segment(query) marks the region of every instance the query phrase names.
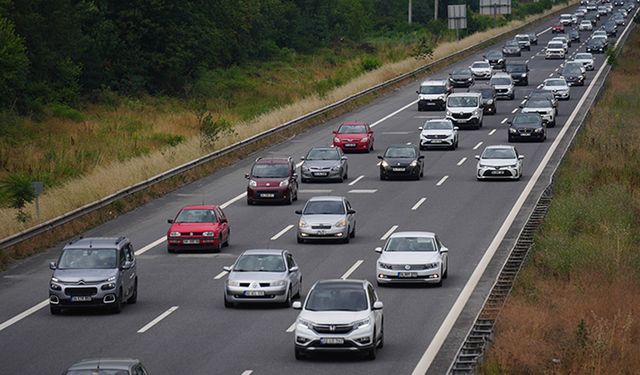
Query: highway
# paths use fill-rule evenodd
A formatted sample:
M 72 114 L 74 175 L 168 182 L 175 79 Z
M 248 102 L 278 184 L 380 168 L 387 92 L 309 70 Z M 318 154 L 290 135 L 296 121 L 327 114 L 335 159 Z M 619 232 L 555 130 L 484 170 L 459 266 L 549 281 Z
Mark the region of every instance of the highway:
M 515 146 L 524 157 L 524 177 L 519 181 L 475 181 L 475 156 L 487 145 L 507 143 L 507 120 L 516 112 L 525 95 L 545 79 L 557 76 L 563 60 L 545 60 L 541 51 L 553 36 L 549 30 L 551 22 L 532 31 L 540 33 L 538 45 L 513 60 L 527 60 L 530 68 L 528 87 L 516 86 L 516 100 L 497 102 L 497 115 L 485 116 L 483 129 L 460 131 L 460 147 L 455 151 L 425 151 L 425 177 L 419 181 L 379 181 L 376 156 L 389 144 L 419 142 L 418 128 L 428 118 L 442 118 L 445 112 L 418 112 L 415 91 L 425 77 L 349 113 L 256 154 L 83 234 L 87 236 L 128 236 L 138 251 L 139 296 L 137 305 L 126 305 L 121 314 L 113 315 L 96 312 L 82 312 L 51 316 L 46 301 L 50 274 L 48 263 L 55 260 L 63 244 L 19 262 L 0 275 L 0 344 L 0 374 L 58 374 L 79 359 L 95 357 L 132 357 L 141 359 L 151 374 L 408 374 L 413 371 L 528 182 L 607 56 L 595 55 L 595 71 L 588 72 L 585 87 L 571 87 L 571 100 L 559 102 L 558 126 L 548 129 L 548 140 L 543 143 L 519 143 Z M 224 266 L 231 265 L 239 253 L 250 248 L 283 248 L 292 251 L 302 271 L 304 294 L 316 280 L 343 277 L 375 280 L 376 247 L 384 245 L 383 237 L 393 230 L 433 230 L 450 250 L 449 276 L 442 288 L 415 286 L 375 288 L 385 306 L 385 345 L 374 362 L 347 355 L 322 356 L 304 362 L 293 359 L 293 334 L 287 331 L 297 317 L 297 310 L 279 307 L 259 306 L 225 309 L 223 305 Z M 247 182 L 244 176 L 257 155 L 293 155 L 298 162 L 311 146 L 330 144 L 333 129 L 346 120 L 367 121 L 375 127 L 375 151 L 369 154 L 349 154 L 349 179 L 343 183 L 300 183 L 300 199 L 291 206 L 248 206 L 243 195 Z M 231 226 L 231 246 L 216 254 L 169 254 L 162 239 L 168 228 L 167 222 L 183 205 L 203 203 L 223 204 Z M 348 244 L 297 244 L 295 233 L 298 217 L 293 211 L 301 209 L 306 199 L 315 195 L 342 195 L 348 198 L 357 212 L 357 236 Z M 480 52 L 428 77 L 443 78 L 455 67 L 468 66 L 484 54 Z M 582 41 L 571 46 L 570 55 L 583 50 L 589 33 L 581 31 Z M 441 374 L 447 369 L 432 369 Z

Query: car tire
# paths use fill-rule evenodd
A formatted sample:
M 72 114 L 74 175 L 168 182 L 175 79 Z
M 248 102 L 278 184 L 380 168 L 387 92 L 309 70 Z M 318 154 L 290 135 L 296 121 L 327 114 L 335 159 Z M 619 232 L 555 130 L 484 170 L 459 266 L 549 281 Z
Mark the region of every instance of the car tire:
M 368 152 L 374 151 L 374 145 L 372 142 L 369 148 Z
M 305 240 L 302 238 L 298 236 L 297 237 L 297 243 L 301 244 L 305 243 Z
M 303 352 L 303 351 L 297 348 L 295 348 L 294 351 L 294 355 L 296 360 L 303 360 L 307 357 L 306 356 Z
M 290 286 L 288 289 L 288 290 L 285 302 L 283 303 L 284 307 L 291 307 L 293 302 L 293 296 L 292 291 Z
M 344 176 L 344 180 L 347 180 L 348 178 L 348 168 L 345 172 Z
M 380 349 L 384 347 L 384 321 L 382 321 L 381 326 L 380 339 L 378 343 L 377 344 L 378 349 Z
M 122 306 L 123 302 L 122 301 L 123 293 L 122 289 L 120 289 L 115 301 L 114 300 L 113 305 L 111 308 L 111 312 L 114 314 L 119 314 L 122 310 Z
M 294 200 L 293 197 L 293 195 L 291 191 L 290 191 L 288 195 L 288 199 L 284 202 L 288 205 L 292 205 Z
M 227 233 L 227 237 L 225 243 L 224 241 L 223 247 L 229 247 L 230 243 L 230 229 Z
M 448 261 L 447 259 L 446 266 L 447 266 L 445 270 L 442 275 L 443 280 L 448 278 Z
M 341 183 L 345 182 L 344 181 L 344 175 L 341 174 L 339 178 L 338 177 L 338 182 Z
M 355 238 L 356 234 L 356 226 L 354 223 L 354 226 L 352 230 L 349 235 L 350 238 Z
M 342 240 L 343 243 L 348 244 L 350 242 L 350 238 L 349 231 L 348 231 L 346 236 Z
M 441 274 L 440 272 L 441 276 L 439 282 L 435 284 L 438 287 L 442 287 L 443 283 L 443 278 L 444 280 L 442 269 L 442 265 L 441 268 Z
M 302 287 L 302 279 L 300 279 L 300 280 L 297 292 L 294 296 L 294 298 L 300 299 L 299 298 L 301 297 Z
M 62 310 L 59 306 L 54 305 L 50 305 L 50 314 L 53 315 L 60 315 Z
M 137 302 L 138 290 L 138 279 L 136 278 L 133 291 L 132 294 L 127 301 L 127 304 L 134 304 Z
M 227 308 L 231 308 L 235 307 L 235 303 L 231 302 L 227 300 L 226 294 L 225 293 L 224 300 L 224 307 Z
M 380 173 L 380 180 L 386 180 L 386 178 L 383 173 Z
M 371 361 L 376 359 L 377 355 L 377 347 L 374 343 L 373 347 L 366 352 L 366 359 Z M 375 329 L 374 330 L 375 332 Z
M 252 205 L 254 204 L 253 200 L 252 200 L 248 198 L 247 199 L 247 205 Z

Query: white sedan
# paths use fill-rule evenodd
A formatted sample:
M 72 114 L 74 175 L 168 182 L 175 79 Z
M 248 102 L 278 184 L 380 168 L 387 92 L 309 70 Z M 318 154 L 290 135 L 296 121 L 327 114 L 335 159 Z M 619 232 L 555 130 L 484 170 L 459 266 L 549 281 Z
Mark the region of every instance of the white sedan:
M 469 67 L 469 68 L 476 79 L 490 79 L 492 75 L 493 70 L 490 64 L 486 61 L 474 61 Z
M 594 59 L 592 54 L 590 53 L 577 53 L 574 58 L 573 61 L 580 63 L 584 66 L 586 70 L 594 70 Z
M 519 155 L 515 147 L 508 145 L 496 145 L 486 147 L 481 155 L 474 156 L 478 160 L 477 167 L 476 177 L 478 180 L 491 179 L 513 179 L 517 180 L 521 178 L 522 172 L 522 161 L 525 155 Z
M 570 100 L 570 88 L 568 84 L 564 78 L 548 78 L 543 81 L 543 85 L 542 90 L 549 91 L 553 93 L 556 98 L 564 100 Z

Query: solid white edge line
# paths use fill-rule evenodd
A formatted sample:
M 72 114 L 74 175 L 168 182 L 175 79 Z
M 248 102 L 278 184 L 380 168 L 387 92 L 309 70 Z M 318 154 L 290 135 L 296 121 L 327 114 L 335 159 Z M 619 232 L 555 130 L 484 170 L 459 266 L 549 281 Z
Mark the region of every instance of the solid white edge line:
M 417 99 L 397 110 L 377 121 L 369 125 L 372 128 L 391 117 L 415 104 L 420 100 Z
M 246 197 L 247 193 L 245 192 L 241 194 L 224 203 L 220 205 L 220 208 L 224 209 L 231 205 L 232 204 Z
M 171 314 L 180 307 L 177 306 L 173 306 L 167 310 L 153 320 L 143 327 L 136 332 L 138 333 L 144 333 L 164 319 Z
M 521 101 L 521 104 L 525 104 L 526 103 L 526 99 L 525 99 Z
M 479 281 L 498 248 L 529 194 L 537 182 L 544 169 L 561 141 L 564 137 L 569 128 L 568 124 L 572 123 L 601 74 L 606 66 L 606 61 L 602 65 L 586 91 L 572 113 L 563 126 L 556 139 L 550 147 L 541 162 L 500 228 L 456 300 L 412 373 L 412 375 L 422 375 L 426 373 L 436 356 Z M 620 41 L 627 30 L 627 28 L 621 35 Z
M 272 237 L 271 238 L 270 240 L 276 240 L 279 238 L 294 227 L 294 225 L 292 224 L 290 224 Z
M 489 136 L 493 135 L 496 131 L 498 129 L 494 129 L 488 133 Z
M 398 225 L 394 225 L 379 239 L 382 240 L 386 240 L 398 227 Z
M 352 186 L 354 185 L 362 179 L 364 178 L 364 175 L 362 175 L 358 177 L 348 184 L 348 186 Z
M 449 176 L 447 175 L 443 177 L 442 177 L 436 185 L 436 186 L 440 186 L 447 180 Z
M 215 280 L 221 279 L 222 277 L 226 276 L 228 272 L 227 271 L 223 271 L 221 272 L 214 277 Z
M 137 256 L 141 255 L 155 247 L 162 243 L 166 241 L 166 236 L 164 236 L 143 247 L 136 251 L 135 250 L 135 255 Z
M 477 150 L 483 143 L 482 141 L 480 142 L 478 142 L 473 148 L 473 150 Z
M 49 300 L 46 299 L 32 307 L 13 317 L 0 324 L 0 332 L 7 328 L 36 312 L 45 307 L 49 304 Z
M 365 260 L 358 260 L 339 278 L 343 279 L 347 279 L 364 261 Z
M 418 201 L 411 209 L 412 210 L 417 210 L 426 200 L 426 198 L 424 197 L 419 200 Z
M 467 159 L 467 157 L 463 157 L 457 164 L 457 166 L 461 166 Z M 495 129 L 494 130 L 495 132 Z M 491 136 L 491 133 L 490 134 Z

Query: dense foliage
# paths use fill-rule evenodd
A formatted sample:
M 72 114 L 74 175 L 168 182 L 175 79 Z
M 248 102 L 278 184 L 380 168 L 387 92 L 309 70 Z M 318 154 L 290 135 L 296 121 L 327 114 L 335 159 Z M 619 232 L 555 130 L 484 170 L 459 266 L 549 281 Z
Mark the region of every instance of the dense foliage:
M 74 105 L 81 96 L 95 98 L 106 92 L 117 92 L 122 94 L 157 93 L 182 96 L 189 96 L 198 78 L 211 72 L 252 61 L 275 59 L 290 52 L 307 53 L 347 41 L 358 42 L 375 33 L 414 31 L 425 26 L 434 35 L 446 28 L 444 21 L 433 21 L 433 1 L 414 0 L 414 25 L 407 26 L 407 0 L 150 0 L 128 1 L 104 0 L 0 0 L 0 106 L 24 113 L 37 113 L 50 103 Z M 446 2 L 440 1 L 439 17 L 446 18 Z M 487 27 L 480 22 L 471 22 L 472 32 L 476 26 Z M 547 4 L 554 0 L 542 0 Z

